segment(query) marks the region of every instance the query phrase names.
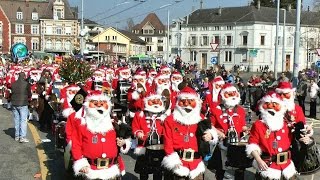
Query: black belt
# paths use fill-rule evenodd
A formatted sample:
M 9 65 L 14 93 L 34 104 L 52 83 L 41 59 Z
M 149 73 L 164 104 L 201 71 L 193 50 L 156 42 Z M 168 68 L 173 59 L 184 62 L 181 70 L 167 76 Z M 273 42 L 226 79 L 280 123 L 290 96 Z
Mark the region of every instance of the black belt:
M 98 159 L 108 159 L 109 161 L 108 160 L 109 165 L 119 164 L 118 163 L 118 157 L 112 158 L 100 158 L 92 159 L 85 157 L 88 161 L 90 165 L 92 165 L 97 166 L 98 164 Z
M 261 158 L 265 161 L 280 163 L 278 162 L 282 163 L 285 162 L 289 159 L 291 159 L 291 151 L 287 150 L 289 151 L 284 151 L 275 155 L 270 156 L 268 153 L 262 152 Z
M 184 152 L 184 150 L 175 150 L 176 153 L 177 151 L 178 156 L 181 158 L 183 158 Z M 194 154 L 194 159 L 197 159 L 201 158 L 201 157 L 200 153 L 196 152 L 192 153 Z

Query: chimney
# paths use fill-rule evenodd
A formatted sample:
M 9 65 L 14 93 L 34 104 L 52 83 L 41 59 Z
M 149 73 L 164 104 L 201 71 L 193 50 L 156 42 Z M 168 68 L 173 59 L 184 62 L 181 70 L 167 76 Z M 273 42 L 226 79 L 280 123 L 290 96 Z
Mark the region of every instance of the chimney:
M 218 13 L 218 15 L 221 15 L 222 14 L 222 10 L 221 6 L 219 6 Z
M 260 10 L 261 6 L 261 1 L 259 0 L 257 2 L 257 9 Z
M 288 4 L 287 9 L 288 12 L 291 12 L 292 6 L 291 8 L 291 4 Z

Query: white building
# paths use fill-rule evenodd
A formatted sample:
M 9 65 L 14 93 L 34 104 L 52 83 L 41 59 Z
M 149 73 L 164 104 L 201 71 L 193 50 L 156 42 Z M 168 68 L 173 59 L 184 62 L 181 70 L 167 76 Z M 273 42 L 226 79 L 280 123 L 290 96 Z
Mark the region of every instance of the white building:
M 171 50 L 177 54 L 181 53 L 181 58 L 184 62 L 197 63 L 200 68 L 208 69 L 211 65 L 211 57 L 217 57 L 219 64 L 224 64 L 227 69 L 231 69 L 235 65 L 243 65 L 249 67 L 250 71 L 256 71 L 261 66 L 269 66 L 270 71 L 274 69 L 276 30 L 276 8 L 262 7 L 246 6 L 244 7 L 235 7 L 208 9 L 200 9 L 193 12 L 180 21 L 175 23 L 170 32 L 172 37 Z M 319 46 L 319 42 L 320 22 L 316 12 L 302 12 L 301 17 L 301 37 L 299 53 L 300 63 L 298 66 L 300 70 L 310 66 L 318 59 L 316 50 Z M 277 67 L 278 65 L 278 71 L 293 71 L 294 49 L 294 38 L 296 18 L 296 11 L 288 7 L 286 12 L 285 42 L 283 45 L 283 29 L 284 9 L 280 13 L 280 26 L 278 35 L 279 51 Z M 218 44 L 217 48 L 214 52 L 211 46 L 214 46 Z M 284 57 L 282 52 L 284 47 Z

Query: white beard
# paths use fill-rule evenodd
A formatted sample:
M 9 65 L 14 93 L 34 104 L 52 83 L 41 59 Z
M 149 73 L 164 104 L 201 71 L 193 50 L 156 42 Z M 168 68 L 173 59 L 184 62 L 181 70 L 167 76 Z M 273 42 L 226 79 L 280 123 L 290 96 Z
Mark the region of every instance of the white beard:
M 106 81 L 111 82 L 114 77 L 113 75 L 109 74 L 107 74 L 106 77 Z
M 39 80 L 38 76 L 30 76 L 30 80 L 31 78 L 34 82 L 38 82 Z
M 183 81 L 181 81 L 177 82 L 173 81 L 172 82 L 172 87 L 171 85 L 172 89 L 173 90 L 177 92 L 181 91 L 178 89 L 179 84 Z
M 174 120 L 175 120 L 180 123 L 186 125 L 191 125 L 196 124 L 201 121 L 200 110 L 200 106 L 198 106 L 198 102 L 196 108 L 194 108 L 191 112 L 187 113 L 183 108 L 177 105 L 174 110 L 173 112 L 173 116 Z
M 170 85 L 171 87 L 170 83 L 166 83 L 168 84 L 158 85 L 157 86 L 157 91 L 156 89 L 157 94 L 161 95 L 164 90 L 167 89 L 168 89 L 170 93 Z
M 153 104 L 152 106 L 146 105 L 144 109 L 146 111 L 153 113 L 159 113 L 164 111 L 165 109 L 163 105 L 161 106 L 157 105 L 157 106 L 156 108 Z
M 239 104 L 241 99 L 240 100 L 240 96 L 238 97 L 234 97 L 224 98 L 222 99 L 223 103 L 226 107 L 226 108 L 230 108 L 234 107 Z
M 94 82 L 102 82 L 103 81 L 103 77 L 99 77 L 101 76 L 97 77 L 94 77 Z
M 98 108 L 91 108 L 85 107 L 86 114 L 85 115 L 85 123 L 87 127 L 88 130 L 92 133 L 105 133 L 109 131 L 114 129 L 112 123 L 111 116 L 110 118 L 110 113 L 106 109 L 102 107 Z M 103 112 L 101 115 L 97 110 L 102 110 Z
M 127 80 L 132 76 L 130 75 L 121 75 L 120 73 L 119 78 L 119 80 Z
M 291 111 L 295 109 L 295 105 L 294 98 L 292 97 L 289 99 L 285 99 L 284 97 L 283 102 L 288 111 Z
M 284 113 L 280 111 L 279 112 L 275 112 L 275 115 L 273 116 L 269 113 L 267 111 L 263 110 L 262 112 L 261 110 L 261 118 L 264 123 L 268 126 L 269 130 L 273 131 L 277 131 L 281 129 L 283 127 L 284 123 Z
M 213 88 L 212 94 L 212 98 L 213 102 L 218 102 L 218 96 L 221 89 L 217 89 Z

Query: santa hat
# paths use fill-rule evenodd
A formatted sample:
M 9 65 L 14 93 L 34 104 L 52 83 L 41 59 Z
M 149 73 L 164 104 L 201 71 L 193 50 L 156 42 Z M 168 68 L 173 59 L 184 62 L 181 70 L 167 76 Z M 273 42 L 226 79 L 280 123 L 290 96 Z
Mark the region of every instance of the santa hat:
M 221 88 L 220 92 L 220 95 L 222 95 L 226 92 L 234 91 L 238 92 L 237 88 L 232 84 L 231 83 L 228 83 L 224 84 L 225 85 Z
M 171 77 L 182 77 L 180 78 L 184 77 L 180 74 L 182 73 L 180 73 L 176 71 L 172 73 Z
M 133 77 L 133 79 L 141 79 L 141 78 L 145 79 L 146 77 L 145 72 L 146 71 L 138 70 Z
M 156 75 L 157 75 L 157 72 L 153 69 L 151 69 L 148 73 L 148 78 L 151 74 Z
M 198 100 L 196 99 L 200 100 L 199 96 L 194 89 L 191 88 L 187 86 L 183 88 L 179 93 L 177 99 L 194 99 Z
M 131 70 L 129 68 L 125 67 L 120 67 L 122 68 L 118 68 L 117 72 L 116 70 L 116 75 L 120 75 L 120 72 L 131 72 Z
M 275 91 L 278 93 L 287 93 L 294 92 L 295 90 L 295 88 L 292 88 L 292 86 L 290 82 L 280 82 L 277 87 Z
M 170 71 L 171 73 L 171 69 L 167 66 L 161 66 L 160 68 L 160 72 L 165 71 Z
M 99 69 L 97 70 L 95 70 L 93 74 L 96 75 L 94 74 L 98 74 L 104 76 L 104 72 Z
M 212 84 L 225 84 L 225 82 L 221 76 L 219 76 L 215 77 L 212 81 Z
M 158 73 L 156 77 L 155 76 L 155 81 L 157 81 L 159 79 L 168 79 L 169 77 L 168 76 L 164 74 Z

